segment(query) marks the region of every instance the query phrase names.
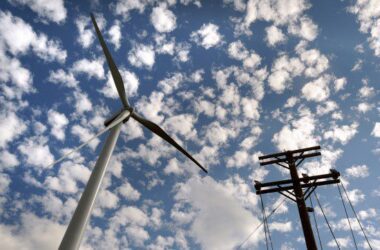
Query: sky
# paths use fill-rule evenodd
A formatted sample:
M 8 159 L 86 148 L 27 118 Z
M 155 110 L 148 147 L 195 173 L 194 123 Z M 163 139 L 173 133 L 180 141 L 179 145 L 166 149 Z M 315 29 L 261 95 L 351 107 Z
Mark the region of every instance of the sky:
M 104 128 L 103 122 L 122 107 L 90 19 L 93 12 L 123 78 L 130 103 L 140 114 L 160 125 L 195 157 L 210 173 L 205 174 L 194 164 L 161 139 L 131 120 L 124 124 L 80 249 L 265 249 L 265 239 L 262 227 L 246 240 L 262 220 L 259 196 L 255 195 L 254 180 L 265 182 L 291 178 L 286 170 L 275 166 L 259 166 L 258 156 L 306 147 L 320 145 L 322 156 L 306 160 L 298 172 L 311 175 L 328 173 L 331 168 L 338 170 L 374 249 L 380 249 L 380 172 L 379 168 L 380 144 L 379 68 L 380 56 L 380 2 L 376 0 L 343 1 L 271 0 L 226 0 L 222 1 L 176 0 L 157 1 L 153 0 L 73 1 L 9 0 L 0 2 L 0 230 L 2 249 L 53 249 L 58 247 L 106 137 L 102 135 L 64 161 L 51 167 L 51 163 Z M 296 206 L 292 201 L 282 202 L 281 194 L 273 193 L 262 197 L 268 213 L 281 204 L 268 221 L 275 249 L 306 249 Z M 353 249 L 354 245 L 337 188 L 332 185 L 317 188 L 316 192 L 342 249 Z M 337 249 L 319 208 L 315 212 L 324 249 Z M 351 210 L 349 216 L 360 249 L 369 249 Z

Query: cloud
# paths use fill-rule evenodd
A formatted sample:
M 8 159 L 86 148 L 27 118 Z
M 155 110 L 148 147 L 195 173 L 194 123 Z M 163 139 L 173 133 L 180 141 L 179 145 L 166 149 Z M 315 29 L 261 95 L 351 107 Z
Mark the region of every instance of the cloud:
M 48 188 L 52 190 L 57 191 L 60 193 L 74 193 L 78 192 L 78 188 L 77 183 L 78 182 L 85 184 L 89 178 L 91 173 L 89 169 L 84 166 L 80 164 L 76 164 L 71 161 L 67 161 L 62 163 L 57 176 L 48 176 L 43 184 Z
M 295 22 L 290 25 L 288 31 L 289 29 L 289 33 L 300 37 L 308 41 L 312 41 L 317 37 L 318 31 L 318 26 L 315 24 L 313 22 L 309 17 L 303 16 Z
M 57 61 L 61 63 L 65 62 L 67 55 L 66 50 L 62 49 L 60 42 L 56 40 L 49 40 L 47 36 L 43 33 L 37 34 L 29 24 L 24 22 L 21 18 L 14 16 L 9 12 L 0 11 L 0 32 L 2 35 L 0 38 L 0 46 L 3 50 L 5 48 L 13 55 L 26 54 L 30 49 L 39 57 L 45 61 L 49 62 L 53 61 Z
M 51 153 L 48 145 L 46 145 L 46 139 L 44 138 L 29 138 L 29 139 L 25 141 L 21 144 L 18 146 L 18 150 L 26 157 L 26 163 L 37 167 L 46 168 L 50 163 L 54 162 L 54 157 Z M 50 168 L 52 167 L 51 165 Z
M 324 132 L 323 137 L 326 139 L 331 139 L 335 142 L 339 142 L 344 145 L 348 143 L 355 135 L 358 131 L 358 123 L 355 122 L 350 125 L 344 125 L 340 127 L 336 125 L 333 126 L 331 130 Z
M 370 34 L 367 40 L 371 49 L 373 49 L 376 56 L 380 56 L 380 34 L 378 31 L 380 27 L 380 14 L 377 1 L 375 0 L 370 0 L 366 1 L 358 1 L 354 4 L 348 8 L 348 11 L 356 15 L 357 21 L 360 26 L 359 31 L 366 34 Z
M 210 23 L 206 24 L 203 24 L 199 30 L 197 31 L 192 32 L 190 36 L 192 41 L 194 41 L 198 46 L 202 46 L 206 49 L 217 46 L 222 43 L 223 36 L 218 32 L 219 27 L 217 25 Z
M 54 110 L 50 109 L 48 112 L 48 122 L 51 126 L 52 127 L 51 134 L 57 139 L 63 141 L 65 138 L 65 129 L 69 121 L 68 120 L 65 115 L 58 112 Z
M 128 59 L 131 64 L 139 68 L 143 68 L 144 67 L 150 70 L 151 70 L 155 62 L 155 52 L 153 48 L 153 46 L 149 45 L 139 44 L 135 44 L 128 54 Z
M 14 167 L 19 165 L 19 162 L 16 155 L 9 152 L 10 151 L 4 150 L 0 152 L 0 169 L 11 169 Z
M 114 9 L 116 14 L 119 15 L 123 16 L 124 19 L 127 20 L 130 18 L 130 12 L 135 10 L 139 12 L 140 14 L 143 13 L 148 3 L 146 0 L 117 0 L 117 1 L 114 7 L 111 7 Z
M 352 72 L 359 71 L 362 69 L 363 64 L 363 60 L 359 59 L 355 62 L 355 64 L 351 70 Z
M 367 166 L 365 165 L 354 165 L 345 170 L 347 176 L 355 178 L 364 178 L 369 176 L 369 170 Z
M 173 174 L 176 175 L 182 175 L 184 173 L 184 169 L 180 166 L 180 164 L 176 158 L 171 158 L 173 159 L 170 159 L 167 165 L 164 169 L 164 173 L 167 175 Z
M 159 32 L 169 32 L 173 31 L 176 27 L 176 17 L 173 12 L 168 9 L 167 9 L 165 4 L 162 4 L 157 7 L 154 7 L 151 14 L 150 18 L 151 22 L 155 29 Z
M 104 63 L 102 59 L 97 59 L 91 60 L 84 58 L 85 59 L 81 59 L 74 62 L 71 68 L 71 71 L 76 74 L 84 73 L 85 74 L 90 78 L 94 77 L 95 78 L 100 79 L 104 79 L 104 72 L 103 63 Z
M 257 100 L 253 99 L 246 98 L 242 98 L 241 105 L 242 105 L 243 113 L 246 118 L 257 120 L 260 118 L 259 107 L 259 103 Z
M 139 80 L 135 73 L 132 72 L 124 69 L 119 69 L 120 73 L 124 82 L 124 86 L 126 91 L 127 97 L 135 96 L 137 93 L 139 85 L 140 85 Z M 108 72 L 107 77 L 107 82 L 106 84 L 100 91 L 104 96 L 115 99 L 118 99 L 119 97 L 116 87 L 115 83 L 110 72 Z
M 79 34 L 78 38 L 77 39 L 78 43 L 84 48 L 88 48 L 93 42 L 95 37 L 91 27 L 90 25 L 90 21 L 89 17 L 83 16 L 79 16 L 75 21 Z
M 301 91 L 302 91 L 303 96 L 306 100 L 311 101 L 320 102 L 325 100 L 329 97 L 330 93 L 330 91 L 328 85 L 330 78 L 328 75 L 324 75 L 315 80 L 309 82 L 304 85 Z
M 376 122 L 373 129 L 371 133 L 372 136 L 377 137 L 379 138 L 380 136 L 380 122 Z
M 185 76 L 181 73 L 178 72 L 174 73 L 170 76 L 158 82 L 158 87 L 166 94 L 171 94 L 174 90 L 178 89 L 185 79 Z
M 92 104 L 90 100 L 89 99 L 87 94 L 83 93 L 78 90 L 79 91 L 75 91 L 74 94 L 75 108 L 77 113 L 81 114 L 92 109 Z
M 13 112 L 10 112 L 6 113 L 2 112 L 1 114 L 0 112 L 0 131 L 2 131 L 2 133 L 0 133 L 0 148 L 6 148 L 8 143 L 15 140 L 26 131 L 27 127 L 23 121 Z
M 10 250 L 25 249 L 26 245 L 29 249 L 41 249 L 39 250 L 57 249 L 63 234 L 64 234 L 66 227 L 60 224 L 45 218 L 38 218 L 35 214 L 26 212 L 20 215 L 21 220 L 20 224 L 16 227 L 3 224 L 0 224 L 0 230 L 2 237 L 2 248 Z
M 64 6 L 64 4 L 63 0 L 46 1 L 42 0 L 7 0 L 13 4 L 24 5 L 26 5 L 31 9 L 38 14 L 38 16 L 44 20 L 48 20 L 60 24 L 64 22 L 66 18 L 67 14 L 67 10 Z
M 83 143 L 90 139 L 90 138 L 94 136 L 94 135 L 89 129 L 84 127 L 80 125 L 74 125 L 71 130 L 71 132 L 72 134 L 77 136 L 80 140 L 82 144 Z M 95 150 L 100 141 L 98 138 L 94 138 L 87 146 L 88 146 L 93 150 Z
M 347 83 L 347 79 L 344 77 L 340 78 L 339 78 L 334 81 L 334 88 L 335 92 L 337 92 L 344 89 Z
M 266 41 L 267 41 L 269 46 L 272 47 L 277 46 L 275 45 L 280 44 L 282 43 L 286 40 L 286 36 L 284 34 L 281 29 L 280 29 L 274 25 L 270 26 L 265 29 L 266 33 Z
M 234 195 L 234 188 L 239 188 L 233 185 L 240 185 L 230 182 L 225 185 L 219 183 L 207 177 L 202 179 L 196 178 L 192 178 L 185 183 L 181 184 L 175 196 L 176 201 L 188 201 L 185 203 L 191 205 L 192 209 L 196 214 L 191 222 L 190 233 L 196 242 L 200 244 L 203 249 L 231 249 L 237 246 L 251 233 L 253 228 L 259 223 L 258 219 L 249 212 Z M 263 237 L 256 233 L 246 244 L 249 246 L 254 247 Z M 247 197 L 246 193 L 243 197 Z
M 248 57 L 249 52 L 248 51 L 245 47 L 243 43 L 239 40 L 229 44 L 228 49 L 228 53 L 231 58 L 238 60 L 242 60 Z
M 280 151 L 287 150 L 291 150 L 313 146 L 318 145 L 318 138 L 314 136 L 314 132 L 316 125 L 316 121 L 312 115 L 304 115 L 300 119 L 292 121 L 291 125 L 286 125 L 278 132 L 273 135 L 272 141 Z
M 120 42 L 122 37 L 120 27 L 120 22 L 116 21 L 115 21 L 114 25 L 108 30 L 108 34 L 110 38 L 111 43 L 114 45 L 116 50 L 118 50 L 120 47 Z
M 124 181 L 124 182 L 118 189 L 118 191 L 120 194 L 121 195 L 127 199 L 132 201 L 136 201 L 140 199 L 141 193 L 132 186 L 128 181 Z
M 48 80 L 49 81 L 56 84 L 62 84 L 67 87 L 72 88 L 73 88 L 77 87 L 79 82 L 76 79 L 72 72 L 65 72 L 63 69 L 59 69 L 55 71 L 50 71 L 49 75 Z

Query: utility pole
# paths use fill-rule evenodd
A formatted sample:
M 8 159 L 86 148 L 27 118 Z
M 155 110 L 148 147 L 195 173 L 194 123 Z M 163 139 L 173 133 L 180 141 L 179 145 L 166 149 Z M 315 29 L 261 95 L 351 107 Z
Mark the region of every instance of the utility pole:
M 308 250 L 316 250 L 317 247 L 309 217 L 308 212 L 313 212 L 313 209 L 307 207 L 305 201 L 318 186 L 327 185 L 340 182 L 339 178 L 340 174 L 338 171 L 331 169 L 329 174 L 310 176 L 302 173 L 302 178 L 299 177 L 297 168 L 305 159 L 321 155 L 320 151 L 320 146 L 313 147 L 278 153 L 258 157 L 261 166 L 273 164 L 276 164 L 289 170 L 291 178 L 292 179 L 263 183 L 255 181 L 256 194 L 262 195 L 260 194 L 278 192 L 293 201 L 297 203 L 300 218 L 302 226 L 306 244 Z

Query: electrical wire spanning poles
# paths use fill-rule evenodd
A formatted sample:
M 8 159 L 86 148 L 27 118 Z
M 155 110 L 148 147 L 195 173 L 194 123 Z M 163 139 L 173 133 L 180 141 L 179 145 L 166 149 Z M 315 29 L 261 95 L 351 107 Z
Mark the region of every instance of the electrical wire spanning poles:
M 260 195 L 267 193 L 278 192 L 293 201 L 297 203 L 300 218 L 307 247 L 307 249 L 312 250 L 317 249 L 317 247 L 309 217 L 308 212 L 312 212 L 310 208 L 306 207 L 305 201 L 318 186 L 326 185 L 340 182 L 339 178 L 340 173 L 335 170 L 330 170 L 329 174 L 310 176 L 303 174 L 300 179 L 296 168 L 304 161 L 304 159 L 321 155 L 320 151 L 320 146 L 313 147 L 277 153 L 259 157 L 260 164 L 261 166 L 273 164 L 276 164 L 289 170 L 290 171 L 291 179 L 272 182 L 262 183 L 255 181 L 256 194 Z
M 111 130 L 101 152 L 84 191 L 79 201 L 76 209 L 63 238 L 59 248 L 61 250 L 75 250 L 79 248 L 84 231 L 87 224 L 105 173 L 109 161 L 117 141 L 120 131 L 122 123 L 127 122 L 131 117 L 157 135 L 169 143 L 186 156 L 206 173 L 208 171 L 161 128 L 156 124 L 138 115 L 130 105 L 127 99 L 123 81 L 119 71 L 108 49 L 96 22 L 95 17 L 91 13 L 91 19 L 95 28 L 97 35 L 111 72 L 112 77 L 116 86 L 123 108 L 120 112 L 113 116 L 105 122 L 106 130 Z M 52 165 L 62 160 L 70 154 L 66 155 L 50 165 Z M 85 145 L 81 145 L 69 154 L 78 150 Z M 106 132 L 103 130 L 98 135 Z

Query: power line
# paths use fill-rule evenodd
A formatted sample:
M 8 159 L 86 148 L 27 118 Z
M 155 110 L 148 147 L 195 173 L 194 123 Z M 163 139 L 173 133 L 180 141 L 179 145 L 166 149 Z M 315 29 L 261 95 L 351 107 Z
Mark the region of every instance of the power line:
M 361 229 L 361 230 L 363 233 L 368 245 L 369 246 L 371 250 L 373 249 L 366 234 L 357 214 L 353 206 L 353 205 L 350 200 L 346 190 L 343 184 L 341 182 L 341 185 L 343 189 L 349 203 L 354 214 Z
M 347 211 L 343 198 L 339 185 L 337 183 L 337 185 L 339 192 L 340 196 L 344 209 L 346 216 L 350 229 L 351 233 L 355 246 L 356 249 L 358 249 L 356 241 L 353 230 L 351 224 Z
M 321 239 L 318 226 L 316 218 L 313 204 L 312 199 L 310 196 L 310 202 L 311 206 L 313 209 L 313 217 L 315 225 L 317 232 L 317 234 L 321 250 L 323 250 L 322 242 Z
M 246 238 L 237 248 L 237 249 L 241 249 L 241 248 L 250 238 L 264 223 L 264 221 L 262 221 Z M 267 219 L 274 214 L 279 207 L 286 201 L 286 198 L 284 198 L 271 212 L 267 217 Z
M 338 248 L 339 249 L 341 249 L 337 240 L 334 233 L 333 232 L 329 222 L 328 221 L 327 217 L 326 216 L 319 200 L 316 194 L 316 193 L 315 191 L 314 195 L 316 199 L 320 209 L 321 209 L 323 215 L 325 220 L 332 235 L 335 241 Z

